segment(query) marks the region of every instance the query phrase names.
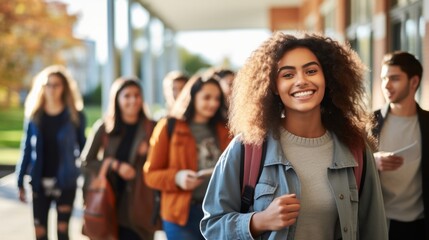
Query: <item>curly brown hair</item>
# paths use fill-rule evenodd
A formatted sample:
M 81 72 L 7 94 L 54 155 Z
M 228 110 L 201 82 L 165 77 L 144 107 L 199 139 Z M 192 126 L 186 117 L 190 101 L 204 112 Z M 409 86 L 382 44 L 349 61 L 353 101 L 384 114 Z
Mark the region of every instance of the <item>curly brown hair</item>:
M 344 45 L 330 38 L 318 34 L 302 33 L 291 35 L 277 32 L 253 52 L 237 75 L 233 85 L 233 94 L 231 107 L 229 113 L 229 127 L 234 135 L 242 134 L 242 142 L 260 144 L 271 130 L 277 140 L 279 136 L 279 128 L 284 107 L 278 96 L 274 93 L 279 61 L 288 51 L 301 47 L 307 48 L 314 53 L 321 65 L 326 83 L 325 95 L 321 103 L 322 122 L 325 128 L 332 132 L 345 144 L 350 147 L 363 147 L 365 143 L 365 127 L 369 119 L 364 102 L 365 91 L 363 74 L 366 69 L 355 52 L 348 45 Z

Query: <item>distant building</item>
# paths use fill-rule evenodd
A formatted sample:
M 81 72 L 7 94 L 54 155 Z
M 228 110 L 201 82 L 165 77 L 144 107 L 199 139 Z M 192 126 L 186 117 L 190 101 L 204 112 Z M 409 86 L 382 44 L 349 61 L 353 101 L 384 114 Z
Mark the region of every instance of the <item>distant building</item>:
M 78 83 L 79 87 L 83 96 L 90 93 L 99 85 L 100 82 L 99 71 L 100 73 L 98 63 L 96 59 L 96 43 L 91 40 L 81 39 L 82 45 L 74 48 L 63 51 L 61 54 L 65 62 L 65 64 L 70 71 L 72 75 Z

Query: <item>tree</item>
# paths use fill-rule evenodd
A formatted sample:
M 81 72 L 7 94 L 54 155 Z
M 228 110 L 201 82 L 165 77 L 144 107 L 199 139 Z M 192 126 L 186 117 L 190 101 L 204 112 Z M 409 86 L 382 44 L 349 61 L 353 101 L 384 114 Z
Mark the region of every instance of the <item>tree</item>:
M 1 0 L 0 5 L 0 85 L 6 86 L 9 90 L 18 89 L 24 86 L 24 79 L 28 75 L 35 64 L 42 66 L 55 63 L 63 63 L 60 56 L 61 50 L 70 48 L 80 44 L 78 40 L 73 37 L 72 33 L 73 27 L 77 19 L 77 15 L 69 15 L 67 12 L 67 5 L 63 3 L 53 1 L 47 2 L 43 0 Z
M 182 47 L 179 48 L 179 53 L 182 64 L 182 68 L 187 74 L 192 75 L 199 71 L 201 69 L 207 68 L 211 66 L 206 60 L 199 55 L 190 53 L 189 51 Z

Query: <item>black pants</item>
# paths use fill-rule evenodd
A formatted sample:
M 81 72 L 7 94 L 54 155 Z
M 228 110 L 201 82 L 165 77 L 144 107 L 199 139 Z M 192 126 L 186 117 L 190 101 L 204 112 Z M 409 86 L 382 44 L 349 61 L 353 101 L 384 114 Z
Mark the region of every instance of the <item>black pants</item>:
M 390 220 L 389 233 L 389 240 L 402 240 L 406 239 L 419 240 L 424 240 L 425 238 L 425 223 L 424 219 L 420 219 L 410 222 L 403 222 L 394 220 Z
M 74 201 L 76 193 L 76 189 L 67 190 L 63 190 L 58 197 L 50 195 L 46 195 L 43 188 L 37 192 L 33 192 L 33 212 L 34 222 L 35 226 L 41 226 L 45 228 L 46 232 L 46 236 L 39 239 L 47 239 L 48 229 L 48 215 L 51 203 L 55 201 L 57 209 L 57 222 L 64 222 L 68 224 L 71 216 Z M 69 239 L 68 235 L 68 231 L 64 233 L 64 232 L 57 231 L 58 236 L 58 240 Z M 58 206 L 70 206 L 70 212 L 62 212 L 58 211 Z

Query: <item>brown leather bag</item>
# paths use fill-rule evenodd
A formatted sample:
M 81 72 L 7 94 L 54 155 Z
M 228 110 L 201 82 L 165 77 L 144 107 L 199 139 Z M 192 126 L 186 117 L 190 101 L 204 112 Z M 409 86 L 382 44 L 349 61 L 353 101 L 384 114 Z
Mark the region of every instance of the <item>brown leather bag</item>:
M 136 170 L 136 176 L 135 181 L 132 182 L 131 185 L 132 190 L 128 197 L 127 202 L 128 206 L 130 224 L 132 225 L 134 229 L 140 232 L 154 232 L 158 230 L 162 230 L 162 223 L 159 218 L 156 223 L 152 222 L 153 211 L 155 211 L 154 207 L 155 201 L 154 190 L 148 187 L 144 182 L 144 178 L 142 169 L 144 164 L 138 162 L 137 166 L 141 166 Z M 140 157 L 139 162 L 146 160 Z
M 106 176 L 108 170 L 110 165 L 110 161 L 103 161 L 97 177 L 92 180 L 85 194 L 85 205 L 84 214 L 83 233 L 93 240 L 113 240 L 118 239 L 118 226 L 116 212 L 116 201 L 114 192 Z
M 135 161 L 136 173 L 135 180 L 129 183 L 132 190 L 128 197 L 127 201 L 129 212 L 128 214 L 130 223 L 137 232 L 154 232 L 158 230 L 162 230 L 162 223 L 160 219 L 155 222 L 152 221 L 153 211 L 157 211 L 154 208 L 155 203 L 155 199 L 154 190 L 148 187 L 144 182 L 143 166 L 147 156 L 147 152 L 149 147 L 149 139 L 152 133 L 154 127 L 154 123 L 150 121 L 145 121 L 144 126 L 146 133 L 146 139 L 141 143 L 140 147 L 140 151 Z

